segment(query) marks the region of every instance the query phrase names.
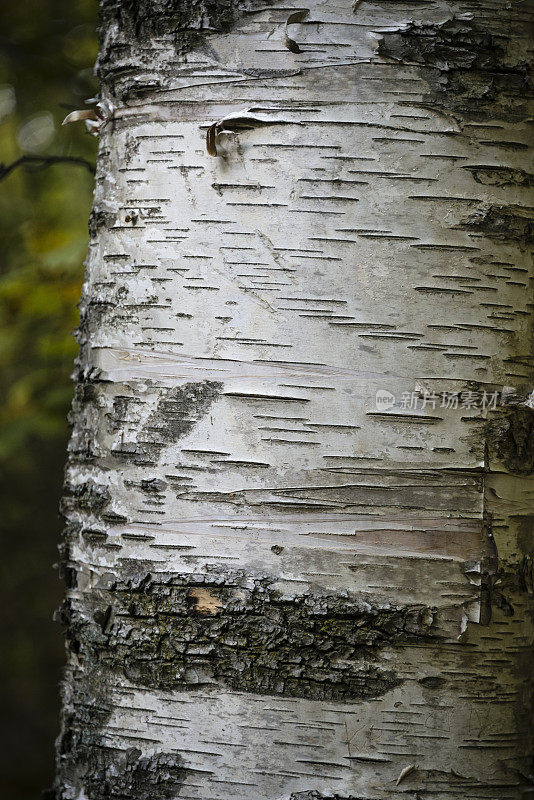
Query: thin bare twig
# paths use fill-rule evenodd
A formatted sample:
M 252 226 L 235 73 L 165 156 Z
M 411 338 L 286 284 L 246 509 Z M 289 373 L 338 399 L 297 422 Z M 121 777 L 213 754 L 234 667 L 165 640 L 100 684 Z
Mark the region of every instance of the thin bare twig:
M 9 164 L 0 163 L 0 181 L 8 176 L 12 171 L 21 166 L 32 171 L 39 171 L 55 164 L 62 163 L 68 163 L 86 168 L 90 173 L 94 175 L 96 171 L 94 165 L 85 159 L 80 157 L 68 156 L 38 156 L 24 155 Z

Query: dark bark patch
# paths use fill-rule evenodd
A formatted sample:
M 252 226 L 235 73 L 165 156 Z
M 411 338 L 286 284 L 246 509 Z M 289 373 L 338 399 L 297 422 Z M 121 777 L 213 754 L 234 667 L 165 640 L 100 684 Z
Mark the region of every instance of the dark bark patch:
M 483 185 L 503 187 L 508 186 L 531 187 L 534 183 L 534 174 L 525 171 L 520 169 L 516 169 L 503 166 L 485 165 L 466 166 L 464 169 L 470 170 L 476 182 Z
M 213 402 L 220 396 L 224 384 L 213 381 L 204 381 L 197 383 L 189 383 L 164 391 L 153 414 L 151 414 L 140 435 L 150 444 L 154 444 L 160 448 L 166 444 L 175 442 L 186 435 L 202 417 L 206 415 Z
M 86 481 L 82 483 L 72 484 L 65 481 L 62 502 L 62 513 L 66 515 L 71 508 L 77 511 L 92 515 L 100 515 L 111 500 L 111 496 L 108 487 L 94 482 Z
M 534 509 L 532 513 L 526 515 L 520 519 L 517 520 L 518 525 L 517 542 L 520 554 L 521 554 L 533 560 L 534 548 Z M 532 585 L 534 591 L 534 581 Z
M 175 753 L 157 753 L 149 757 L 143 757 L 141 751 L 135 748 L 130 748 L 125 751 L 114 750 L 110 748 L 95 749 L 91 753 L 91 770 L 83 782 L 84 791 L 89 800 L 106 800 L 132 798 L 132 800 L 154 800 L 154 798 L 170 799 L 178 796 L 180 788 L 183 784 L 185 774 L 182 757 Z
M 56 746 L 57 756 L 57 772 L 54 799 L 59 800 L 68 800 L 79 796 L 84 776 L 92 772 L 96 761 L 102 758 L 100 754 L 101 733 L 110 717 L 111 710 L 104 683 L 93 677 L 90 669 L 85 676 L 75 671 L 69 677 L 69 681 L 63 685 L 62 698 L 62 732 Z M 60 612 L 61 621 L 66 624 L 68 615 L 64 604 Z M 70 646 L 71 651 L 76 653 L 80 648 Z
M 150 495 L 159 495 L 165 490 L 167 486 L 166 482 L 160 479 L 154 478 L 149 479 L 145 479 L 141 480 L 140 488 L 145 494 Z
M 524 555 L 519 561 L 507 561 L 502 563 L 495 575 L 492 587 L 492 598 L 494 606 L 500 609 L 504 616 L 510 617 L 515 615 L 515 607 L 522 605 L 529 609 L 530 614 L 534 613 L 534 557 L 532 553 Z M 532 526 L 532 518 L 528 518 L 528 523 Z
M 118 22 L 123 31 L 140 40 L 144 40 L 165 35 L 171 32 L 180 32 L 188 36 L 203 31 L 223 32 L 230 27 L 241 10 L 246 7 L 247 3 L 228 0 L 121 0 L 104 0 L 101 11 L 102 19 L 112 18 Z
M 511 121 L 521 121 L 529 115 L 526 94 L 529 87 L 529 68 L 525 63 L 511 64 L 507 63 L 507 50 L 505 44 L 499 43 L 491 32 L 475 22 L 465 20 L 453 19 L 440 24 L 428 24 L 412 23 L 402 30 L 383 33 L 378 48 L 379 55 L 402 63 L 420 66 L 423 78 L 431 85 L 432 93 L 424 97 L 424 102 L 473 119 L 499 118 Z
M 95 422 L 98 412 L 98 392 L 94 383 L 85 381 L 80 374 L 77 382 L 71 410 L 68 416 L 68 420 L 72 427 L 72 432 L 68 447 L 68 457 L 70 462 L 78 462 L 93 463 L 97 456 L 98 450 L 95 440 Z
M 526 245 L 534 243 L 534 217 L 531 211 L 520 206 L 503 206 L 491 205 L 482 208 L 464 220 L 459 227 L 463 229 L 483 234 L 491 239 Z
M 373 0 L 373 5 L 383 6 L 387 7 L 394 6 L 405 7 L 407 11 L 412 11 L 415 7 L 435 6 L 435 0 Z
M 68 519 L 70 512 L 82 513 L 88 517 L 93 517 L 110 525 L 123 523 L 127 521 L 126 517 L 113 509 L 113 501 L 109 488 L 92 481 L 87 481 L 80 483 L 71 483 L 65 480 L 60 508 L 62 515 Z
M 95 238 L 101 229 L 108 229 L 112 228 L 116 220 L 116 214 L 94 207 L 92 208 L 89 218 L 88 227 L 90 237 Z
M 186 774 L 180 754 L 160 752 L 147 757 L 142 755 L 140 750 L 133 747 L 123 751 L 105 743 L 105 727 L 111 715 L 111 708 L 108 701 L 103 677 L 97 670 L 85 675 L 75 675 L 71 690 L 64 697 L 63 732 L 58 744 L 58 772 L 55 789 L 51 796 L 56 800 L 69 800 L 82 796 L 90 800 L 151 800 L 155 798 L 170 799 L 178 796 Z
M 80 306 L 80 322 L 76 331 L 76 338 L 79 344 L 81 345 L 92 340 L 92 333 L 110 323 L 117 311 L 117 307 L 127 290 L 121 287 L 115 294 L 114 300 L 102 299 L 95 298 L 84 301 L 83 296 Z
M 291 794 L 288 798 L 288 800 L 366 800 L 360 796 L 351 795 L 325 794 L 316 790 L 312 790 L 310 791 L 301 791 Z
M 266 580 L 258 579 L 253 583 L 242 576 L 214 576 L 173 576 L 131 580 L 95 593 L 96 608 L 92 611 L 68 606 L 69 636 L 77 641 L 78 658 L 107 671 L 118 672 L 139 685 L 166 690 L 218 684 L 240 691 L 332 701 L 351 702 L 383 695 L 402 682 L 401 677 L 376 665 L 378 649 L 398 642 L 425 641 L 431 637 L 433 610 L 419 606 L 373 605 L 344 596 L 327 595 L 281 596 Z
M 112 411 L 107 416 L 109 428 L 111 432 L 122 431 L 125 422 L 139 422 L 139 409 L 142 405 L 142 401 L 135 396 L 116 394 L 113 400 Z
M 122 100 L 139 97 L 163 84 L 171 67 L 159 62 L 155 71 L 146 56 L 154 39 L 171 38 L 177 57 L 181 57 L 203 41 L 208 34 L 227 32 L 243 14 L 268 4 L 269 0 L 261 3 L 257 0 L 102 0 L 100 7 L 99 23 L 100 43 L 100 53 L 97 64 L 97 73 L 101 84 Z M 139 81 L 140 73 L 146 76 L 143 82 Z
M 486 428 L 486 438 L 490 452 L 495 452 L 506 468 L 512 473 L 518 475 L 529 475 L 534 474 L 534 410 L 525 405 L 503 409 L 494 417 L 488 421 Z
M 113 709 L 110 697 L 110 672 L 102 669 L 95 655 L 99 646 L 105 642 L 116 623 L 114 606 L 95 607 L 89 619 L 81 608 L 76 606 L 77 600 L 66 599 L 56 615 L 56 620 L 65 626 L 69 652 L 84 661 L 81 669 L 71 666 L 62 688 L 62 732 L 57 744 L 57 773 L 55 787 L 48 795 L 55 800 L 71 800 L 82 797 L 92 800 L 151 800 L 155 798 L 170 799 L 178 796 L 186 774 L 182 757 L 175 753 L 157 752 L 147 758 L 137 749 L 120 750 L 107 742 L 107 728 Z M 115 585 L 112 575 L 103 583 L 109 587 Z M 142 578 L 138 586 L 146 585 Z
M 438 676 L 426 676 L 417 682 L 425 688 L 435 690 L 441 689 L 445 685 L 446 681 L 445 679 Z
M 383 34 L 384 40 L 379 49 L 380 55 L 393 57 L 400 61 L 414 63 L 444 71 L 456 69 L 494 69 L 498 67 L 504 55 L 502 47 L 498 46 L 489 32 L 470 21 L 452 19 L 440 24 L 427 24 L 411 23 L 403 30 Z

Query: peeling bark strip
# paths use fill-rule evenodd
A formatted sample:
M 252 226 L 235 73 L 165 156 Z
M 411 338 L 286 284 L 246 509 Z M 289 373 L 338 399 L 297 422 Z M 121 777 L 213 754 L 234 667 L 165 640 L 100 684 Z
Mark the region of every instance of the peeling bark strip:
M 103 0 L 99 70 L 104 102 L 114 113 L 99 130 L 100 152 L 79 337 L 80 347 L 63 506 L 66 523 L 61 562 L 68 593 L 58 616 L 66 629 L 68 652 L 55 800 L 186 798 L 190 800 L 517 800 L 528 795 L 532 741 L 534 478 L 531 339 L 532 164 L 528 160 L 528 26 L 534 11 L 526 0 L 315 2 L 303 8 L 253 0 Z

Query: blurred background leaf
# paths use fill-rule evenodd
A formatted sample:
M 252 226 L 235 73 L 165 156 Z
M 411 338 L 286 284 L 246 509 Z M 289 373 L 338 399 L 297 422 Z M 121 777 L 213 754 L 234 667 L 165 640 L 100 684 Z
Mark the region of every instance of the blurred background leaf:
M 71 333 L 78 323 L 77 303 L 81 288 L 93 178 L 88 170 L 77 164 L 58 163 L 41 170 L 32 165 L 18 167 L 0 181 L 0 468 L 0 486 L 2 554 L 0 582 L 2 657 L 0 665 L 1 800 L 34 800 L 53 780 L 54 741 L 59 729 L 58 684 L 64 657 L 61 633 L 51 616 L 62 598 L 62 587 L 54 570 L 61 525 L 57 512 L 67 437 L 66 417 L 72 396 L 70 374 L 77 347 Z M 81 123 L 61 127 L 62 120 L 70 110 L 85 107 L 84 100 L 97 93 L 92 71 L 97 52 L 95 29 L 98 0 L 3 0 L 0 39 L 0 162 L 6 165 L 23 156 L 77 156 L 94 163 L 96 143 Z

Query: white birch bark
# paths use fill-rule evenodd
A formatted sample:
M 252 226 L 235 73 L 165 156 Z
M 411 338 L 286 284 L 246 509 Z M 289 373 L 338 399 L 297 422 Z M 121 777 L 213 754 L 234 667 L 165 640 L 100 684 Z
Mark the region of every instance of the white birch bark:
M 525 71 L 529 9 L 527 2 L 363 2 L 311 0 L 308 14 L 285 26 L 295 8 L 278 3 L 104 3 L 102 8 L 100 73 L 104 98 L 114 106 L 113 118 L 103 127 L 82 307 L 77 391 L 66 483 L 63 565 L 69 591 L 63 611 L 69 648 L 56 798 L 160 798 L 263 800 L 318 798 L 510 800 L 529 795 L 531 739 L 533 410 L 528 406 L 532 297 L 528 289 L 531 189 Z M 250 129 L 218 134 L 211 157 L 204 141 L 211 124 L 240 111 L 257 118 Z M 443 407 L 442 394 L 461 393 L 457 407 Z M 499 391 L 498 407 L 488 411 L 480 402 Z M 390 392 L 395 402 L 376 407 L 377 392 Z

